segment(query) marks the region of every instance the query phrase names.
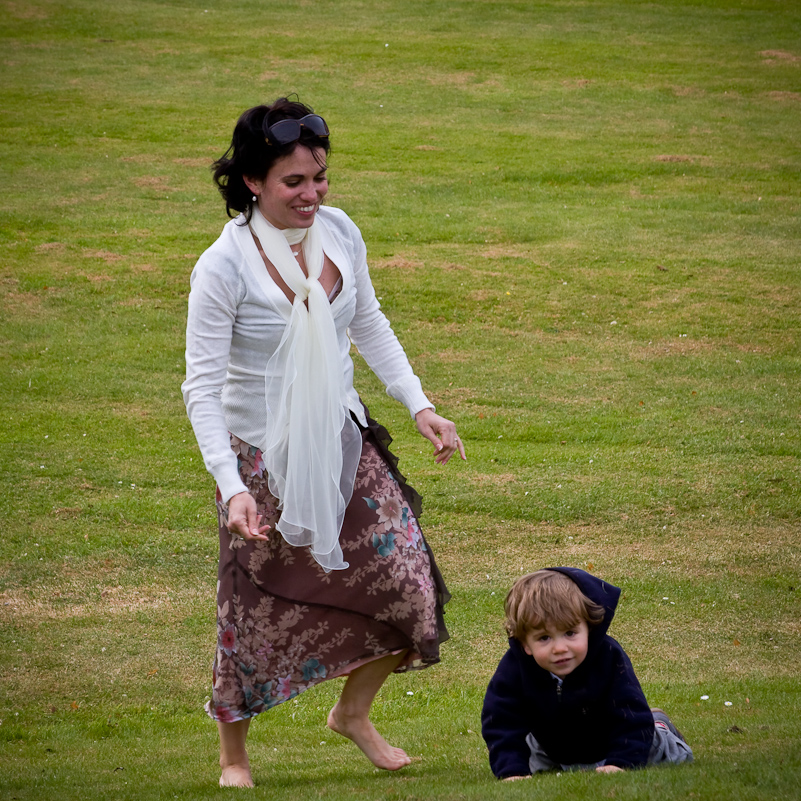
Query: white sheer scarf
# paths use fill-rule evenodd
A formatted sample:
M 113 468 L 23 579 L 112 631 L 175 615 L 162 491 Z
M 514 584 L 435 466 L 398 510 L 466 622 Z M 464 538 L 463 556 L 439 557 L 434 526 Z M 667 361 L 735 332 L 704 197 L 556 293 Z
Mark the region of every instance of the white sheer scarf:
M 346 507 L 350 500 L 361 451 L 361 435 L 349 412 L 337 334 L 329 300 L 319 281 L 324 261 L 320 229 L 316 222 L 308 229 L 277 229 L 254 207 L 250 225 L 266 256 L 295 295 L 290 316 L 280 344 L 268 362 L 265 374 L 267 426 L 263 455 L 270 490 L 280 501 L 281 516 L 276 528 L 292 546 L 309 546 L 314 559 L 327 571 L 348 568 L 338 540 Z M 308 276 L 304 275 L 290 248 L 301 240 Z

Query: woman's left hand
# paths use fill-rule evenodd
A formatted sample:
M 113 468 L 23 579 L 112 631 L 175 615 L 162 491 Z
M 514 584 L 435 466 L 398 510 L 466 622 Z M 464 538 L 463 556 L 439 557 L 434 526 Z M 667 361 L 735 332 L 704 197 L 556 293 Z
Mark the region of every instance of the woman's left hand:
M 464 446 L 457 434 L 455 424 L 451 421 L 438 415 L 431 408 L 426 408 L 417 413 L 415 417 L 417 428 L 421 435 L 433 443 L 435 447 L 434 460 L 439 464 L 446 464 L 458 450 L 462 459 L 466 460 Z

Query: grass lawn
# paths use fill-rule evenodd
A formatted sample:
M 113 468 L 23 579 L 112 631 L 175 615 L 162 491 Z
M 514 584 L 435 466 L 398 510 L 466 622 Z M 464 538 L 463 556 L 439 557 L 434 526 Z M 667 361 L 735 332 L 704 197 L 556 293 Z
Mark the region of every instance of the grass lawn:
M 801 566 L 799 558 L 801 511 L 801 7 L 786 0 L 289 0 L 285 2 L 0 0 L 0 292 L 0 761 L 0 797 L 11 799 L 151 799 L 231 797 L 217 786 L 217 734 L 204 713 L 215 637 L 216 537 L 213 492 L 180 399 L 188 277 L 199 254 L 215 240 L 226 218 L 207 168 L 226 149 L 235 118 L 248 107 L 292 91 L 326 117 L 332 130 L 330 203 L 346 210 L 364 232 L 377 293 L 431 398 L 459 427 L 470 460 L 439 469 L 408 419 L 356 355 L 356 383 L 373 414 L 391 429 L 402 468 L 425 497 L 424 528 L 453 594 L 442 664 L 422 673 L 391 678 L 375 703 L 376 725 L 416 760 L 399 774 L 378 773 L 351 744 L 323 727 L 339 687 L 335 680 L 264 715 L 250 728 L 256 798 L 410 799 L 797 799 L 801 785 Z M 652 705 L 666 708 L 695 750 L 694 765 L 613 775 L 554 774 L 508 785 L 492 779 L 480 733 L 479 712 L 487 682 L 506 646 L 501 624 L 503 596 L 520 573 L 556 563 L 585 567 L 624 589 L 613 632 L 629 653 Z

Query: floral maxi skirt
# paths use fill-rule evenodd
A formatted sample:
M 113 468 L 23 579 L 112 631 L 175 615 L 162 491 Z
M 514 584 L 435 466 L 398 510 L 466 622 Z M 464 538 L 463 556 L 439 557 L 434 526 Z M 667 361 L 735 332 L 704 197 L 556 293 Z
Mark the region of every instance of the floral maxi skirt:
M 237 453 L 241 478 L 255 499 L 264 524 L 272 525 L 267 542 L 247 542 L 227 532 L 227 509 L 217 492 L 220 546 L 217 622 L 218 639 L 213 671 L 213 694 L 205 709 L 213 719 L 225 722 L 241 721 L 294 697 L 317 683 L 342 675 L 372 659 L 403 651 L 407 653 L 395 672 L 426 667 L 439 662 L 439 644 L 448 638 L 441 613 L 449 595 L 418 524 L 419 497 L 397 470 L 397 460 L 387 448 L 391 439 L 384 428 L 371 420 L 362 433 L 363 445 L 353 495 L 345 514 L 340 541 L 348 569 L 326 573 L 307 549 L 290 546 L 274 528 L 280 516 L 277 499 L 270 494 L 260 450 L 231 435 L 232 449 Z

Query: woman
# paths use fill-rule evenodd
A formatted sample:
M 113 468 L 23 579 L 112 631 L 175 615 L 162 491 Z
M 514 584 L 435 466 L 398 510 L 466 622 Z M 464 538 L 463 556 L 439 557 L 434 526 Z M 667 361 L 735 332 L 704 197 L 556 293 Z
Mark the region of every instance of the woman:
M 328 727 L 352 740 L 376 766 L 393 771 L 409 764 L 409 757 L 379 736 L 368 717 L 372 700 L 389 674 L 439 662 L 439 643 L 448 637 L 441 616 L 448 594 L 418 525 L 419 497 L 398 472 L 386 431 L 370 418 L 352 385 L 351 340 L 392 396 L 407 406 L 421 434 L 434 444 L 436 463 L 445 464 L 455 452 L 466 458 L 453 423 L 436 414 L 378 304 L 367 270 L 365 245 L 356 226 L 341 210 L 320 206 L 327 192 L 326 164 L 330 135 L 325 121 L 302 104 L 282 98 L 271 105 L 251 108 L 238 119 L 229 151 L 215 163 L 214 175 L 229 212 L 240 212 L 198 262 L 192 274 L 187 331 L 185 402 L 206 465 L 216 480 L 221 555 L 218 588 L 218 636 L 212 698 L 206 709 L 219 726 L 223 786 L 253 786 L 245 742 L 251 717 L 329 678 L 348 676 L 340 698 L 328 716 Z

